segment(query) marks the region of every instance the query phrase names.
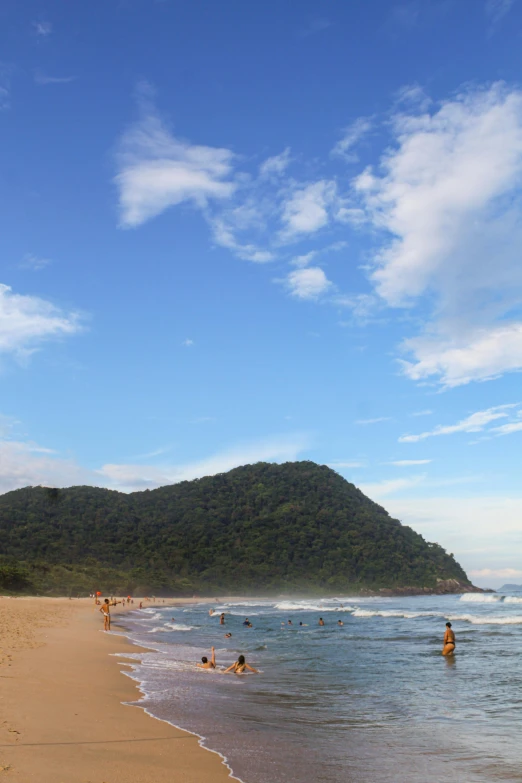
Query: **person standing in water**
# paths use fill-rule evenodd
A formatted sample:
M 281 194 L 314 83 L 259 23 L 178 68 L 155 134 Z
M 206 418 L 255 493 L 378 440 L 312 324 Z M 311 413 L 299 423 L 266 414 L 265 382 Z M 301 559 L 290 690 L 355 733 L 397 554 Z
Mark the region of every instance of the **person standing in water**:
M 452 629 L 451 623 L 447 621 L 446 626 L 446 630 L 444 634 L 442 656 L 452 655 L 455 651 L 456 645 L 455 634 Z
M 221 613 L 220 616 L 220 625 L 224 625 L 225 623 L 225 613 Z
M 238 660 L 224 671 L 225 674 L 231 672 L 239 674 L 243 673 L 247 670 L 254 673 L 260 673 L 254 668 L 249 666 L 246 662 L 244 655 L 239 655 Z
M 322 617 L 320 617 L 318 622 L 319 626 L 323 626 L 325 625 L 324 621 Z

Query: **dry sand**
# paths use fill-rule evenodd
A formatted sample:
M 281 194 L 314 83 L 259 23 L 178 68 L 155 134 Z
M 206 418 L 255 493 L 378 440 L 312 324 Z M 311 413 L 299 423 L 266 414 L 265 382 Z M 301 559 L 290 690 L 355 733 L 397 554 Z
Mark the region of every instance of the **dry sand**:
M 19 783 L 230 783 L 229 771 L 218 755 L 200 747 L 196 737 L 150 717 L 140 708 L 125 706 L 121 702 L 138 700 L 140 694 L 135 684 L 121 673 L 121 658 L 109 657 L 114 652 L 134 652 L 140 650 L 118 635 L 102 632 L 103 619 L 93 601 L 43 598 L 0 598 L 0 779 Z M 122 609 L 112 609 L 112 616 L 116 621 Z

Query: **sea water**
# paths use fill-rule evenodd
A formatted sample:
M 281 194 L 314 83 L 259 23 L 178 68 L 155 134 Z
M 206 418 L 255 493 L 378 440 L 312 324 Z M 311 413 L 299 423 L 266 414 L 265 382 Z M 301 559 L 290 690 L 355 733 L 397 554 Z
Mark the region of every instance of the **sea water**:
M 137 654 L 131 676 L 139 681 L 145 698 L 139 704 L 155 716 L 200 735 L 205 746 L 224 755 L 236 776 L 247 783 L 393 783 L 491 783 L 495 781 L 522 781 L 522 593 L 390 598 L 340 598 L 324 600 L 260 600 L 212 605 L 215 615 L 209 617 L 209 604 L 143 610 L 126 616 L 129 637 L 153 651 Z M 233 663 L 241 653 L 261 674 L 235 675 L 197 669 L 195 665 L 214 645 L 219 670 Z M 458 639 L 455 656 L 441 657 L 442 639 L 448 618 Z M 219 612 L 226 612 L 226 626 L 219 625 Z M 254 627 L 241 625 L 247 616 Z M 324 618 L 325 627 L 318 626 L 319 616 Z

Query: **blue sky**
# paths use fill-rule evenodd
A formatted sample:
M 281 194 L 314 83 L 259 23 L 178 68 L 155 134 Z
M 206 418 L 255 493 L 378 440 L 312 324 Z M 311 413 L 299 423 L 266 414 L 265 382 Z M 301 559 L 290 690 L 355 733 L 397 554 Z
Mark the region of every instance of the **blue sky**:
M 217 472 L 258 460 L 310 459 L 331 465 L 408 525 L 454 552 L 479 585 L 522 580 L 522 494 L 520 489 L 522 329 L 522 2 L 515 0 L 440 0 L 265 3 L 146 0 L 80 3 L 5 1 L 0 11 L 1 243 L 0 335 L 2 492 L 29 484 L 93 484 L 129 491 Z

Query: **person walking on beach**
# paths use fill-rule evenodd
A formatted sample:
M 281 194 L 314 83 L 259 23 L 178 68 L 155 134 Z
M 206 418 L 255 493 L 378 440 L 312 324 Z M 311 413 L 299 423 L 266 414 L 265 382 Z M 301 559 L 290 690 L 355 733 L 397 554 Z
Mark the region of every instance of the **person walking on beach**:
M 225 674 L 231 672 L 239 674 L 243 673 L 247 670 L 253 673 L 260 673 L 256 669 L 248 665 L 246 662 L 244 655 L 239 655 L 238 660 L 224 671 Z
M 456 645 L 455 634 L 452 629 L 451 623 L 446 621 L 446 630 L 444 634 L 442 656 L 452 655 L 455 651 Z
M 197 666 L 198 668 L 207 669 L 216 669 L 215 656 L 215 648 L 211 646 L 211 658 L 210 662 L 206 656 L 202 656 L 202 663 L 198 663 Z
M 319 626 L 323 626 L 325 625 L 324 621 L 322 617 L 320 617 L 318 622 Z
M 103 614 L 104 618 L 104 631 L 110 631 L 110 603 L 108 598 L 106 598 L 99 611 Z

